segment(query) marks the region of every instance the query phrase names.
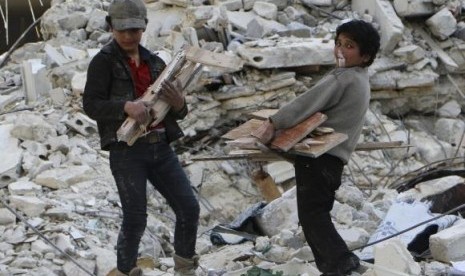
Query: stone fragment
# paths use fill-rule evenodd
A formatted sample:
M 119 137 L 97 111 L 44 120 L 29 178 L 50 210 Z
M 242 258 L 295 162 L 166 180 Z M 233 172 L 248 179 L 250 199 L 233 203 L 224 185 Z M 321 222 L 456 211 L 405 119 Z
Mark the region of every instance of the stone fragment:
M 394 271 L 395 272 L 401 273 L 412 276 L 421 274 L 421 269 L 419 264 L 415 262 L 412 256 L 400 239 L 395 238 L 376 245 L 375 245 L 374 249 L 375 265 L 374 271 L 377 276 L 392 276 Z
M 28 216 L 32 217 L 41 215 L 45 210 L 46 204 L 46 202 L 36 197 L 30 196 L 19 196 L 13 195 L 9 197 L 11 207 L 18 209 Z
M 404 0 L 394 0 L 393 5 L 396 12 L 400 17 L 415 17 L 432 15 L 434 12 L 434 6 L 432 2 L 431 1 L 417 0 L 406 1 Z
M 277 16 L 278 9 L 277 6 L 271 3 L 264 2 L 260 1 L 256 1 L 253 6 L 253 11 L 265 19 L 272 20 L 276 20 Z
M 52 189 L 57 189 L 66 188 L 76 183 L 91 180 L 94 176 L 92 168 L 87 165 L 79 165 L 75 166 L 71 166 L 52 169 L 43 172 L 36 176 L 34 182 L 43 186 L 48 187 Z
M 14 128 L 12 124 L 7 124 L 3 125 L 0 125 L 0 152 L 2 152 L 2 157 L 0 160 L 0 188 L 4 187 L 10 183 L 15 181 L 19 176 L 19 168 L 21 161 L 22 151 L 18 145 L 19 141 L 10 134 L 13 129 Z
M 448 8 L 444 8 L 426 20 L 425 23 L 436 37 L 441 40 L 445 40 L 447 38 L 455 32 L 457 27 L 457 20 Z
M 465 251 L 462 249 L 465 248 L 465 221 L 462 220 L 454 225 L 431 236 L 429 240 L 430 244 L 430 250 L 432 255 L 435 260 L 447 263 L 453 261 L 460 261 L 465 259 Z

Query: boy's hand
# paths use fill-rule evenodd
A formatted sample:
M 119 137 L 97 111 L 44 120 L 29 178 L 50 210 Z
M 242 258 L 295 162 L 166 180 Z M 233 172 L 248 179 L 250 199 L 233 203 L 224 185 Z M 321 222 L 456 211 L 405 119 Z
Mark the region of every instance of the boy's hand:
M 130 117 L 137 121 L 140 124 L 144 124 L 146 123 L 152 118 L 151 113 L 151 108 L 148 102 L 140 101 L 129 101 L 125 103 L 124 108 L 125 113 Z
M 180 111 L 184 106 L 185 102 L 184 97 L 182 93 L 182 89 L 181 84 L 179 80 L 174 80 L 176 81 L 172 82 L 166 80 L 161 83 L 162 88 L 159 93 L 159 98 L 169 104 L 174 110 L 175 111 Z
M 261 126 L 251 133 L 251 135 L 257 138 L 261 143 L 266 145 L 267 144 L 273 139 L 275 134 L 275 130 L 274 126 L 270 120 L 265 120 L 261 125 Z

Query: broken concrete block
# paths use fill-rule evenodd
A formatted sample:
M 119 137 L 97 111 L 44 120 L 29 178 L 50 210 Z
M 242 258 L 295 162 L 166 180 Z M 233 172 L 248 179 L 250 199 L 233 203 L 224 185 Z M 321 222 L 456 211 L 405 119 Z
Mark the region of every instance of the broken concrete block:
M 328 7 L 333 5 L 333 4 L 332 0 L 306 0 L 302 1 L 304 4 L 308 4 L 318 6 L 323 6 Z
M 439 118 L 434 125 L 434 132 L 439 139 L 453 145 L 459 145 L 463 139 L 462 134 L 465 130 L 465 123 L 462 119 L 446 118 Z
M 11 131 L 12 136 L 22 140 L 32 140 L 36 141 L 41 142 L 47 141 L 49 137 L 57 136 L 57 132 L 55 128 L 46 121 L 40 116 L 31 112 L 21 112 L 16 118 L 15 124 Z
M 237 54 L 244 59 L 246 64 L 258 68 L 277 68 L 294 67 L 310 65 L 333 65 L 334 63 L 333 49 L 334 45 L 333 43 L 324 42 L 323 39 L 313 38 L 281 38 L 277 41 L 270 41 L 270 45 L 268 47 L 250 46 L 247 44 L 239 45 L 237 49 Z
M 66 188 L 76 183 L 86 181 L 92 179 L 94 176 L 93 169 L 86 165 L 79 165 L 77 166 L 70 166 L 53 169 L 48 170 L 43 172 L 36 176 L 34 182 L 41 185 L 49 188 L 54 189 Z
M 42 190 L 42 187 L 30 181 L 25 178 L 22 178 L 15 182 L 8 185 L 8 189 L 11 195 L 33 195 Z
M 96 122 L 83 113 L 78 112 L 73 114 L 71 114 L 68 119 L 64 119 L 65 124 L 84 136 L 88 136 L 97 132 L 97 126 Z
M 253 25 L 257 25 L 254 29 L 259 27 L 263 29 L 263 33 L 265 34 L 273 32 L 281 31 L 285 31 L 287 28 L 283 25 L 275 21 L 271 20 L 267 20 L 259 16 L 253 11 L 248 12 L 238 11 L 228 11 L 227 14 L 228 20 L 232 27 L 238 30 L 238 32 L 244 33 L 250 30 L 249 24 L 254 21 Z
M 398 15 L 402 17 L 406 17 L 425 16 L 432 15 L 434 12 L 434 7 L 433 3 L 429 1 L 419 0 L 408 1 L 402 0 L 394 0 L 393 5 Z
M 253 11 L 263 18 L 270 20 L 276 20 L 277 16 L 278 10 L 277 6 L 275 4 L 259 1 L 258 1 L 254 3 L 253 7 Z
M 290 86 L 296 83 L 295 74 L 295 72 L 281 72 L 283 73 L 275 74 L 273 75 L 263 81 L 256 84 L 256 89 L 259 91 L 270 91 L 279 89 L 288 86 Z
M 294 169 L 293 164 L 290 163 L 286 161 L 275 161 L 277 162 L 272 162 L 266 165 L 266 168 L 265 168 L 268 173 L 276 183 L 282 183 L 295 177 L 295 173 Z
M 46 44 L 44 48 L 48 58 L 58 65 L 61 66 L 65 64 L 70 62 L 71 60 L 66 57 L 57 50 L 52 46 L 48 44 Z
M 414 63 L 421 59 L 425 57 L 426 53 L 422 48 L 416 45 L 408 45 L 395 49 L 393 52 L 394 55 L 401 58 L 408 63 Z
M 9 197 L 9 202 L 10 200 L 11 207 L 15 208 L 21 211 L 28 216 L 32 217 L 37 216 L 38 216 L 44 212 L 46 206 L 46 202 L 36 197 L 30 196 L 19 196 L 13 195 Z
M 16 216 L 6 208 L 0 208 L 0 226 L 14 225 L 16 221 Z
M 49 90 L 49 95 L 52 100 L 53 104 L 58 107 L 63 107 L 66 101 L 66 96 L 64 88 L 59 87 L 54 89 Z
M 241 0 L 214 0 L 215 6 L 220 6 L 218 7 L 224 8 L 229 11 L 237 11 L 243 9 L 243 4 Z
M 416 275 L 421 275 L 421 268 L 419 264 L 415 262 L 412 256 L 400 239 L 396 238 L 392 239 L 379 244 L 375 245 L 374 250 L 375 264 L 374 271 L 377 276 L 392 276 L 394 272 L 399 272 L 402 276 L 402 273 L 413 276 Z M 386 269 L 391 271 L 389 273 Z
M 259 216 L 256 217 L 259 226 L 267 236 L 271 237 L 280 233 L 284 229 L 295 229 L 298 224 L 298 219 L 296 201 L 296 193 L 295 186 L 287 191 L 280 197 L 271 202 L 265 206 Z
M 35 102 L 40 96 L 45 95 L 52 87 L 51 83 L 47 76 L 47 71 L 44 65 L 40 59 L 30 59 L 22 62 L 21 70 L 21 74 L 23 79 L 26 99 L 26 104 L 31 104 Z
M 87 78 L 87 73 L 85 72 L 77 72 L 79 73 L 75 73 L 71 81 L 71 88 L 72 92 L 76 95 L 82 95 L 82 94 L 84 91 L 85 86 Z
M 465 259 L 465 251 L 463 250 L 465 247 L 465 221 L 461 219 L 461 221 L 455 224 L 451 227 L 441 231 L 429 237 L 430 246 L 430 250 L 432 255 L 435 260 L 445 262 L 447 263 L 453 261 L 460 261 Z
M 445 7 L 435 14 L 426 20 L 425 23 L 429 28 L 434 36 L 441 40 L 445 40 L 456 31 L 457 25 L 457 20 L 451 12 L 447 7 Z
M 397 81 L 397 88 L 399 89 L 403 89 L 413 87 L 433 87 L 439 77 L 439 75 L 438 75 L 433 72 L 429 72 L 426 70 L 422 71 L 424 72 L 417 72 L 417 71 L 405 74 L 402 75 Z
M 4 125 L 0 125 L 0 151 L 2 154 L 2 158 L 0 158 L 0 188 L 4 187 L 10 183 L 15 181 L 19 176 L 18 172 L 20 167 L 22 155 L 22 150 L 19 146 L 19 141 L 15 138 L 10 135 L 10 133 L 13 128 L 13 124 L 8 124 Z
M 402 39 L 404 29 L 404 25 L 400 19 L 397 15 L 392 5 L 389 1 L 383 0 L 352 0 L 352 10 L 357 12 L 362 15 L 367 13 L 373 16 L 376 21 L 380 26 L 381 48 L 384 53 L 390 53 Z

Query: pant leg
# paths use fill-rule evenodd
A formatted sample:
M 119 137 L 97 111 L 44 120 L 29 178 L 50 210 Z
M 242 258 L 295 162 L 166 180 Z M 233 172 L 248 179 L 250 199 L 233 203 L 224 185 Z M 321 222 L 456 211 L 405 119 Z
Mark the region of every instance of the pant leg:
M 174 236 L 174 246 L 176 254 L 184 258 L 192 258 L 195 254 L 195 249 L 200 209 L 198 201 L 193 192 L 190 182 L 177 157 L 170 146 L 164 142 L 155 144 L 153 164 L 148 176 L 150 181 L 154 186 L 164 197 L 169 205 L 173 210 L 176 216 Z
M 299 220 L 302 226 L 305 237 L 315 257 L 315 261 L 318 268 L 321 272 L 329 272 L 337 270 L 338 260 L 343 256 L 349 253 L 348 247 L 336 230 L 334 225 L 331 219 L 330 212 L 333 207 L 335 196 L 335 192 L 341 184 L 341 178 L 343 167 L 343 163 L 340 159 L 330 155 L 325 154 L 317 158 L 312 158 L 300 156 L 296 157 L 295 167 L 297 190 L 297 203 Z
M 146 161 L 142 153 L 144 152 L 144 145 L 135 145 L 130 147 L 126 147 L 110 151 L 110 167 L 116 183 L 120 199 L 122 205 L 123 219 L 117 241 L 117 268 L 122 272 L 127 273 L 136 266 L 140 241 L 146 227 L 147 217 L 146 184 L 147 182 Z

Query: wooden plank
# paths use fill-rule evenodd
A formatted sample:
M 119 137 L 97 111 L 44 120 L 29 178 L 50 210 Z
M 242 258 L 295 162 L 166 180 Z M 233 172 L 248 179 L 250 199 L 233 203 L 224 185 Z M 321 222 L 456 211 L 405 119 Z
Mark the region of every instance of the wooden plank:
M 348 139 L 347 134 L 339 133 L 335 132 L 330 134 L 318 136 L 319 137 L 314 137 L 315 140 L 324 142 L 323 144 L 317 145 L 313 145 L 306 147 L 296 147 L 292 148 L 289 152 L 293 154 L 308 156 L 314 158 L 316 158 L 320 156 L 341 143 Z
M 357 151 L 367 151 L 385 149 L 402 148 L 409 147 L 413 147 L 412 145 L 404 144 L 403 145 L 403 141 L 393 141 L 391 142 L 365 142 L 357 144 L 356 148 L 354 149 Z
M 327 119 L 327 117 L 324 113 L 317 112 L 302 122 L 290 128 L 282 130 L 277 131 L 276 136 L 271 143 L 271 147 L 287 152 L 289 150 L 296 144 Z
M 186 58 L 187 60 L 205 65 L 220 67 L 237 71 L 241 70 L 243 66 L 244 62 L 242 59 L 236 56 L 224 54 L 225 53 L 217 53 L 203 49 L 198 47 L 191 46 L 186 49 Z
M 263 122 L 264 121 L 256 119 L 252 119 L 248 121 L 247 121 L 243 124 L 231 130 L 222 136 L 222 138 L 234 140 L 243 137 L 250 137 L 250 133 L 254 130 L 258 128 Z
M 249 116 L 252 118 L 263 120 L 269 119 L 268 118 L 276 113 L 279 109 L 263 109 L 258 111 L 250 113 Z
M 178 80 L 182 84 L 183 91 L 196 74 L 200 71 L 201 65 L 185 60 L 185 50 L 181 50 L 176 55 L 172 61 L 167 65 L 159 77 L 146 91 L 139 100 L 152 103 L 152 109 L 157 116 L 155 120 L 145 122 L 144 124 L 140 124 L 132 118 L 128 117 L 123 123 L 117 131 L 117 135 L 118 141 L 125 141 L 129 145 L 133 145 L 136 140 L 143 134 L 145 133 L 147 127 L 151 124 L 156 124 L 163 120 L 170 108 L 169 104 L 159 99 L 158 98 L 158 93 L 161 89 L 161 85 L 164 80 L 171 80 L 169 81 Z

